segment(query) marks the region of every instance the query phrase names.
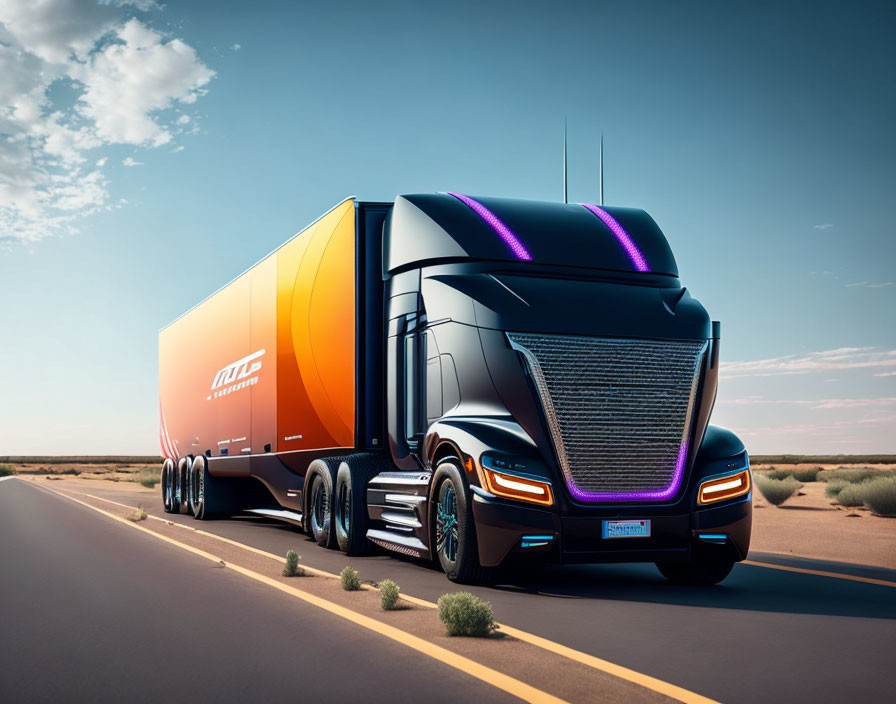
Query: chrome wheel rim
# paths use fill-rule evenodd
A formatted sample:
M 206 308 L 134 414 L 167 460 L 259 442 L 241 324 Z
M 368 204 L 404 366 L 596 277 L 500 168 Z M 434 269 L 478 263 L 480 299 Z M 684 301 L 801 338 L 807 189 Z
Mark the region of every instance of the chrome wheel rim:
M 439 502 L 437 510 L 437 550 L 450 562 L 456 562 L 459 540 L 457 506 L 457 498 L 453 484 L 447 481 L 447 486 Z
M 321 532 L 329 529 L 329 521 L 328 498 L 326 495 L 323 480 L 316 476 L 312 494 L 311 516 L 312 529 L 316 537 Z

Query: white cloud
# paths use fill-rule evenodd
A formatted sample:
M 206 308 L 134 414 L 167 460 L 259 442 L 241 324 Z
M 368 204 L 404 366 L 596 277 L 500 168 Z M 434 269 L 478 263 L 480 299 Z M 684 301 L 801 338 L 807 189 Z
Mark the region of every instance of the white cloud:
M 861 281 L 863 282 L 848 283 L 844 286 L 850 288 L 854 287 L 869 288 L 882 288 L 892 286 L 894 282 L 889 282 L 877 283 L 873 284 L 866 281 Z
M 170 108 L 197 101 L 214 74 L 184 41 L 162 35 L 127 13 L 162 9 L 153 0 L 0 0 L 0 242 L 27 242 L 76 230 L 77 220 L 109 205 L 108 184 L 102 172 L 108 157 L 94 153 L 110 143 L 150 147 L 169 143 L 178 118 Z M 77 97 L 73 104 L 59 105 L 50 98 L 49 89 L 56 81 L 68 85 Z
M 234 51 L 235 52 L 240 50 L 241 49 L 241 45 L 239 43 L 235 43 L 230 47 L 232 51 Z
M 171 133 L 154 115 L 171 107 L 176 102 L 193 103 L 214 75 L 200 60 L 193 49 L 178 39 L 165 42 L 160 34 L 148 28 L 136 19 L 131 19 L 116 32 L 122 43 L 110 44 L 91 56 L 75 75 L 85 86 L 78 110 L 95 124 L 97 134 L 107 142 L 161 146 L 171 140 Z
M 189 115 L 183 114 L 177 120 L 177 124 L 184 125 L 188 124 L 189 123 L 191 119 Z
M 875 373 L 873 376 L 878 377 L 889 377 L 896 376 L 896 370 L 892 371 L 879 373 Z
M 720 406 L 741 406 L 762 405 L 804 407 L 819 410 L 850 409 L 883 408 L 896 407 L 896 397 L 866 398 L 840 398 L 813 400 L 770 399 L 759 396 L 750 396 L 739 398 L 718 401 Z
M 185 147 L 183 145 L 179 145 L 172 150 L 175 153 L 183 151 Z
M 824 223 L 822 224 L 818 224 L 814 225 L 814 229 L 820 230 L 824 230 L 829 229 L 834 227 L 834 225 L 830 223 Z
M 850 369 L 896 367 L 896 350 L 885 350 L 874 347 L 858 347 L 854 348 L 841 348 L 804 354 L 797 354 L 751 361 L 729 363 L 721 365 L 721 371 L 727 378 L 750 376 L 769 376 L 803 374 L 814 372 Z
M 129 167 L 142 166 L 144 162 L 139 162 L 133 159 L 132 157 L 128 156 L 122 162 L 123 166 Z

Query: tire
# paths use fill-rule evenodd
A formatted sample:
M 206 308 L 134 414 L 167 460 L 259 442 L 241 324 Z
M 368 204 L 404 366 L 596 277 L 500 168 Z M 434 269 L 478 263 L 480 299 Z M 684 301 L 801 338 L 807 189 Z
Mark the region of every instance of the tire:
M 179 459 L 176 465 L 174 475 L 174 489 L 173 496 L 176 509 L 173 513 L 179 513 L 190 514 L 188 494 L 188 480 L 192 460 L 188 457 Z
M 734 566 L 734 561 L 725 561 L 723 562 L 694 562 L 679 564 L 667 564 L 657 563 L 657 567 L 664 577 L 671 583 L 676 585 L 697 586 L 707 586 L 717 584 L 726 578 Z
M 239 497 L 232 479 L 212 476 L 208 470 L 208 464 L 205 456 L 199 455 L 193 461 L 190 469 L 189 494 L 189 503 L 194 517 L 200 520 L 206 520 L 233 515 L 239 510 Z
M 306 473 L 306 480 L 307 492 L 303 492 L 305 508 L 303 522 L 308 526 L 307 530 L 311 536 L 320 546 L 330 549 L 336 549 L 338 545 L 332 518 L 331 508 L 334 500 L 335 470 L 335 461 L 328 459 L 318 459 L 311 463 Z
M 493 581 L 497 571 L 482 567 L 479 562 L 475 528 L 471 505 L 471 492 L 455 460 L 444 460 L 436 469 L 433 480 L 432 507 L 430 513 L 433 552 L 448 579 L 453 582 L 465 584 L 487 583 Z
M 166 459 L 162 465 L 161 476 L 161 489 L 164 513 L 174 513 L 178 512 L 178 508 L 174 502 L 174 481 L 175 467 L 174 462 L 170 459 Z
M 335 531 L 338 548 L 350 556 L 359 556 L 368 554 L 372 547 L 366 536 L 368 524 L 367 501 L 367 485 L 374 472 L 374 464 L 369 456 L 360 454 L 345 457 L 339 465 L 336 476 L 331 518 Z
M 188 472 L 187 491 L 189 506 L 194 517 L 199 520 L 206 520 L 206 503 L 205 499 L 206 479 L 207 471 L 205 457 L 200 455 L 193 459 Z

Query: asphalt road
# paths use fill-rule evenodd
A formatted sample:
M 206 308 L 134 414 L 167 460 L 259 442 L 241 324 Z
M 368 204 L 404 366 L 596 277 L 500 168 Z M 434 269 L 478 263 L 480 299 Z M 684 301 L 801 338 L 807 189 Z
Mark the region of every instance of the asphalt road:
M 471 590 L 492 602 L 498 620 L 724 702 L 786 701 L 797 702 L 888 701 L 892 698 L 892 666 L 896 643 L 896 588 L 740 565 L 722 585 L 704 588 L 672 587 L 649 565 L 557 567 L 531 581 Z M 432 600 L 454 588 L 438 570 L 417 561 L 382 555 L 357 559 L 320 548 L 295 529 L 278 523 L 245 517 L 201 523 L 202 529 L 279 555 L 296 548 L 306 564 L 336 573 L 350 561 L 365 579 L 393 578 L 408 594 Z M 192 517 L 163 515 L 157 496 L 129 488 L 97 484 L 91 493 L 133 505 L 141 502 L 148 512 L 190 525 L 199 525 Z M 896 581 L 896 573 L 871 568 L 854 572 Z M 0 485 L 0 529 L 5 533 L 4 490 L 12 487 Z M 825 570 L 832 566 L 803 559 L 798 566 Z M 5 559 L 7 540 L 0 536 L 1 557 Z M 167 551 L 161 557 L 173 566 L 177 562 Z M 30 526 L 36 522 L 23 515 L 20 520 Z M 47 526 L 48 536 L 60 529 Z
M 460 691 L 468 701 L 495 702 L 517 701 L 514 697 L 405 647 L 154 539 L 110 521 L 89 509 L 16 480 L 0 482 L 0 702 L 164 702 L 168 701 L 225 702 L 456 702 Z

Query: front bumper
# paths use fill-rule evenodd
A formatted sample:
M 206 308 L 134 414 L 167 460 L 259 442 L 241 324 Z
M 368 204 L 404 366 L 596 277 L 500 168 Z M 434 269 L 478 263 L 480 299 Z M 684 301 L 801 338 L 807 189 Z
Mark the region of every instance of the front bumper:
M 680 515 L 652 514 L 649 505 L 635 513 L 630 507 L 623 512 L 611 506 L 595 510 L 594 515 L 585 517 L 562 517 L 556 512 L 500 499 L 495 499 L 475 493 L 472 504 L 476 527 L 480 561 L 483 566 L 496 566 L 509 561 L 535 559 L 566 563 L 648 562 L 684 562 L 695 559 L 739 561 L 745 559 L 749 548 L 752 518 L 751 495 L 717 506 L 697 509 Z M 602 538 L 602 520 L 635 518 L 651 519 L 651 536 L 647 538 Z

